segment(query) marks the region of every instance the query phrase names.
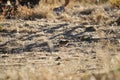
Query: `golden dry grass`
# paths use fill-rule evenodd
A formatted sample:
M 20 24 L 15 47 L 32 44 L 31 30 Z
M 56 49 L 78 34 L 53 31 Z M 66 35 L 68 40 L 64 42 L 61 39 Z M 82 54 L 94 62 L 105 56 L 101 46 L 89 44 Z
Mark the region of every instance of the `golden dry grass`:
M 96 10 L 96 5 L 88 5 L 88 6 L 84 8 L 81 6 L 78 11 L 79 12 L 84 10 L 85 9 L 95 9 L 91 15 L 86 17 L 86 20 L 91 23 L 98 25 L 103 25 L 98 28 L 97 26 L 97 32 L 96 30 L 95 35 L 99 35 L 100 38 L 108 38 L 106 39 L 102 39 L 97 43 L 90 44 L 88 48 L 85 48 L 89 52 L 90 49 L 96 51 L 95 60 L 90 58 L 95 58 L 90 54 L 83 53 L 81 52 L 77 52 L 77 48 L 74 53 L 74 51 L 72 51 L 73 47 L 69 49 L 65 48 L 61 48 L 61 52 L 53 52 L 53 54 L 51 54 L 43 52 L 34 52 L 26 54 L 1 54 L 0 57 L 0 80 L 120 80 L 120 57 L 119 52 L 120 52 L 118 42 L 117 44 L 108 37 L 111 37 L 115 35 L 107 33 L 103 32 L 106 31 L 110 31 L 110 29 L 108 30 L 107 26 L 109 22 L 109 21 L 113 20 L 110 17 L 103 8 L 98 8 L 100 9 Z M 75 5 L 74 1 L 71 0 L 70 4 L 66 7 L 66 12 L 64 13 L 59 17 L 55 15 L 54 14 L 51 10 L 56 6 L 61 4 L 62 3 L 52 2 L 50 1 L 46 2 L 43 0 L 42 4 L 40 4 L 33 9 L 30 9 L 26 7 L 20 6 L 18 9 L 17 19 L 21 18 L 23 19 L 42 18 L 53 20 L 56 19 L 60 21 L 59 23 L 64 22 L 69 22 L 74 24 L 72 25 L 76 25 L 76 23 L 83 23 L 85 20 L 79 17 L 81 19 L 77 19 L 71 14 L 72 12 L 73 6 L 80 3 L 77 3 L 77 1 L 82 1 L 80 0 L 75 0 Z M 44 35 L 46 36 L 42 37 L 36 37 L 36 41 L 44 41 L 49 42 L 49 40 L 47 37 L 50 35 L 46 35 L 49 33 L 38 32 L 36 31 L 40 31 L 35 27 L 36 28 L 31 28 L 23 26 L 20 28 L 16 25 L 15 25 L 11 27 L 6 26 L 2 27 L 1 31 L 2 30 L 10 32 L 15 31 L 19 28 L 19 32 L 23 33 L 24 35 L 24 32 L 29 33 Z M 59 61 L 53 61 L 56 57 L 60 56 L 62 59 Z M 52 24 L 50 23 L 52 22 L 47 23 L 49 22 L 41 23 L 40 20 L 37 24 Z M 28 22 L 28 25 L 31 25 L 33 23 L 35 24 L 33 20 L 32 22 Z M 23 45 L 23 41 L 19 40 L 17 42 Z M 82 45 L 83 47 L 88 45 L 83 43 L 80 46 Z M 49 29 L 55 26 L 56 25 L 51 26 L 47 29 Z M 73 27 L 67 27 L 68 30 L 72 28 Z M 54 34 L 58 34 L 59 30 Z M 69 51 L 67 53 L 63 52 L 65 51 Z M 75 54 L 67 54 L 70 53 L 70 52 Z M 52 45 L 50 42 L 48 45 Z M 75 32 L 79 31 L 81 30 L 77 30 Z M 91 44 L 92 45 L 94 46 L 92 48 Z M 116 30 L 114 31 L 112 32 L 116 32 Z M 84 5 L 85 4 L 80 4 L 82 5 Z M 84 49 L 83 48 L 83 52 L 84 52 Z M 61 2 L 64 3 L 64 1 Z M 98 29 L 101 28 L 101 30 Z M 45 28 L 47 27 L 46 25 Z M 114 28 L 115 30 L 115 25 Z
M 120 0 L 109 0 L 109 1 L 113 7 L 119 7 L 120 9 Z
M 105 73 L 99 73 L 93 74 L 95 73 L 91 74 L 93 73 L 86 73 L 79 75 L 81 74 L 73 73 L 67 73 L 57 72 L 53 70 L 53 71 L 50 69 L 46 67 L 42 68 L 44 67 L 40 68 L 39 66 L 39 68 L 35 68 L 35 67 L 28 65 L 30 66 L 27 66 L 19 70 L 6 70 L 5 72 L 1 72 L 0 75 L 0 80 L 119 80 L 120 78 L 119 73 L 120 75 L 120 71 L 118 70 L 112 71 Z
M 15 15 L 17 19 L 26 19 L 27 17 L 27 19 L 36 17 L 39 18 L 52 18 L 50 17 L 54 18 L 53 17 L 52 9 L 61 5 L 65 3 L 65 1 L 63 0 L 58 1 L 54 0 L 44 0 L 40 1 L 39 5 L 37 5 L 34 9 L 30 9 L 24 6 L 18 6 L 18 9 L 16 15 Z M 81 0 L 73 0 L 75 1 L 71 0 L 69 1 L 71 2 L 67 5 L 69 9 L 69 7 L 71 7 L 76 4 L 88 4 L 86 5 L 91 4 L 95 4 L 96 0 L 90 0 L 92 1 L 86 0 L 87 1 Z M 3 20 L 4 19 L 4 15 L 0 15 L 0 19 Z M 100 3 L 103 3 L 104 1 L 100 0 Z M 106 3 L 108 1 L 106 0 L 105 0 Z

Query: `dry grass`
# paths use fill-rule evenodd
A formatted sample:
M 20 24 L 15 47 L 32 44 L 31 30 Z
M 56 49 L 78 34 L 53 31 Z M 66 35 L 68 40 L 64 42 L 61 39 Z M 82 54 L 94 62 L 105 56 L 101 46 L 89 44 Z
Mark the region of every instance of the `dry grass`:
M 37 18 L 55 18 L 55 15 L 53 15 L 52 9 L 55 7 L 59 6 L 65 3 L 65 1 L 63 0 L 59 1 L 59 2 L 55 0 L 43 0 L 39 2 L 41 3 L 34 8 L 35 9 L 30 9 L 24 6 L 23 8 L 23 6 L 19 6 L 17 12 L 15 16 L 17 19 L 32 19 L 36 17 Z M 73 0 L 75 1 L 71 0 L 70 1 L 70 2 L 67 7 L 69 8 L 70 7 L 74 6 L 76 4 L 83 4 L 83 3 L 88 5 L 89 4 L 95 4 L 96 0 L 88 1 L 90 0 L 83 1 L 85 0 Z M 1 15 L 0 18 L 2 21 L 4 19 L 4 15 Z M 107 0 L 103 1 L 104 0 L 100 0 L 100 3 L 107 2 Z
M 52 5 L 43 3 L 44 4 L 41 4 L 37 5 L 34 9 L 30 9 L 26 7 L 21 7 L 23 6 L 18 7 L 18 13 L 20 13 L 16 15 L 19 16 L 16 18 L 20 19 L 18 18 L 26 19 L 30 19 L 39 18 L 37 19 L 46 18 L 54 18 L 54 17 L 51 10 L 52 9 Z
M 0 21 L 4 21 L 5 19 L 6 18 L 2 15 L 0 15 Z
M 0 56 L 0 80 L 120 80 L 120 66 L 119 43 L 114 40 L 112 42 L 111 37 L 116 35 L 115 32 L 117 32 L 118 26 L 117 29 L 114 25 L 114 29 L 109 29 L 109 23 L 113 20 L 103 8 L 104 7 L 93 5 L 89 5 L 86 7 L 87 4 L 83 4 L 80 2 L 84 0 L 75 0 L 76 2 L 72 0 L 71 0 L 69 5 L 66 8 L 66 12 L 59 16 L 56 16 L 52 11 L 53 8 L 64 3 L 64 1 L 59 2 L 55 2 L 55 0 L 48 0 L 46 3 L 46 0 L 42 0 L 41 4 L 37 5 L 35 8 L 31 9 L 21 6 L 18 9 L 17 19 L 32 19 L 37 18 L 41 19 L 42 18 L 46 18 L 48 21 L 43 23 L 39 21 L 37 23 L 37 28 L 36 28 L 34 21 L 30 22 L 27 23 L 27 28 L 24 24 L 21 28 L 16 25 L 10 27 L 8 26 L 0 27 L 0 31 L 7 31 L 12 34 L 12 32 L 20 32 L 20 33 L 22 37 L 25 32 L 28 35 L 24 37 L 28 37 L 33 35 L 33 36 L 38 34 L 41 35 L 37 37 L 33 37 L 33 42 L 30 39 L 31 43 L 38 42 L 38 41 L 43 42 L 47 42 L 52 51 L 54 45 L 50 43 L 52 43 L 48 38 L 49 35 L 58 35 L 60 30 L 64 32 L 66 32 L 69 30 L 71 31 L 74 26 L 73 25 L 80 24 L 85 23 L 83 22 L 88 22 L 88 24 L 97 25 L 103 25 L 95 28 L 97 28 L 97 31 L 93 32 L 93 35 L 94 34 L 100 38 L 107 38 L 105 39 L 100 39 L 97 44 L 97 42 L 91 43 L 92 44 L 85 43 L 78 43 L 81 41 L 78 41 L 75 45 L 81 44 L 80 45 L 80 47 L 83 46 L 83 51 L 79 48 L 78 52 L 76 46 L 75 49 L 72 47 L 68 49 L 66 47 L 62 48 L 60 48 L 61 51 L 57 53 L 58 52 L 53 52 L 53 54 L 38 52 L 33 52 L 26 54 L 1 54 Z M 61 27 L 57 32 L 56 25 L 52 24 L 52 26 L 51 27 L 51 23 L 53 20 L 54 23 L 54 19 L 60 20 L 59 21 L 59 23 L 65 22 L 69 22 L 72 23 L 72 28 L 71 25 L 65 26 L 63 29 L 67 31 L 63 31 Z M 83 11 L 87 9 L 93 9 L 92 13 L 89 15 L 83 16 L 85 15 L 83 15 L 79 17 L 77 15 L 82 11 Z M 55 30 L 52 32 L 56 31 L 56 33 L 52 34 L 46 31 L 46 35 L 44 32 L 40 32 L 39 27 L 43 30 L 50 29 L 54 28 L 55 26 Z M 77 9 L 73 6 L 78 5 L 79 5 L 79 1 L 81 4 L 79 8 L 80 9 Z M 74 32 L 79 33 L 82 31 L 82 28 L 78 29 Z M 62 59 L 55 61 L 56 56 L 60 56 Z M 21 44 L 25 43 L 21 40 L 16 41 L 17 43 Z M 93 54 L 89 51 L 93 51 L 95 50 L 95 57 L 94 55 L 94 51 L 93 53 Z M 30 27 L 29 25 L 35 26 L 35 27 L 31 28 Z M 76 11 L 76 15 L 73 15 L 74 11 Z M 119 11 L 115 11 L 117 12 L 117 16 L 119 15 Z M 11 43 L 7 43 L 8 45 L 12 45 L 12 41 Z M 49 27 L 45 25 L 47 24 L 45 23 L 49 24 Z M 50 23 L 48 19 L 52 20 L 51 22 Z M 109 31 L 113 32 L 114 33 L 109 33 Z M 112 15 L 114 16 L 116 13 Z M 90 34 L 92 34 L 92 33 L 91 31 Z M 2 39 L 0 42 L 3 41 Z M 102 1 L 104 0 L 99 0 Z M 28 34 L 31 33 L 33 34 Z M 19 27 L 19 31 L 18 30 Z
M 119 7 L 120 9 L 120 0 L 109 0 L 109 1 L 113 7 Z
M 119 74 L 120 74 L 119 70 L 115 71 L 111 71 L 106 73 L 98 73 L 96 74 L 86 73 L 79 75 L 81 74 L 70 73 L 68 74 L 60 72 L 57 72 L 48 68 L 49 67 L 42 68 L 38 67 L 40 68 L 36 68 L 32 66 L 27 66 L 19 70 L 8 70 L 5 72 L 1 72 L 0 75 L 0 80 L 119 80 L 120 78 Z
M 17 18 L 23 18 L 21 19 L 27 18 L 33 14 L 33 10 L 29 9 L 28 8 L 24 6 L 23 8 L 23 6 L 19 6 L 18 9 L 17 13 L 18 12 L 16 15 L 17 15 Z

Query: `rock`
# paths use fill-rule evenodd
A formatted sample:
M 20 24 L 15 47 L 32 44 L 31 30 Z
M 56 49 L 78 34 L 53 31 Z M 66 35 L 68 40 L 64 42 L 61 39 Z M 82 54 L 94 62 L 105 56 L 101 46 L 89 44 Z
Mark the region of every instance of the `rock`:
M 120 16 L 116 21 L 117 25 L 120 26 Z
M 27 26 L 25 27 L 31 26 L 29 24 L 25 23 L 24 26 Z
M 80 14 L 84 15 L 88 15 L 92 14 L 93 9 L 86 9 L 88 10 L 81 11 Z
M 60 47 L 67 46 L 67 45 L 69 41 L 67 40 L 61 40 L 60 39 L 59 44 Z
M 82 35 L 84 36 L 80 36 L 80 40 L 83 41 L 91 42 L 92 41 L 92 37 L 88 35 Z
M 2 55 L 1 58 L 6 58 L 10 56 L 7 55 Z
M 95 27 L 87 27 L 85 30 L 85 32 L 92 32 L 96 31 Z
M 11 53 L 18 53 L 16 54 L 24 52 L 24 49 L 22 48 L 13 48 L 11 51 Z
M 8 53 L 8 48 L 4 47 L 5 48 L 0 48 L 0 53 L 3 54 Z
M 60 58 L 59 56 L 54 60 L 57 61 L 61 60 L 61 56 Z
M 57 65 L 60 65 L 62 63 L 58 62 Z

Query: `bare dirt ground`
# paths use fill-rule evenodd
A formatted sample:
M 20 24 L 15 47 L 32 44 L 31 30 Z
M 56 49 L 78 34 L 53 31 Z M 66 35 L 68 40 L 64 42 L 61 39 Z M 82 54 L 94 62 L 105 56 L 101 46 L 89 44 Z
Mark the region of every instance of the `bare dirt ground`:
M 90 5 L 86 7 L 86 5 L 77 5 L 68 8 L 67 7 L 66 12 L 55 18 L 51 19 L 44 18 L 42 19 L 26 20 L 19 19 L 13 20 L 6 20 L 0 23 L 1 30 L 0 31 L 0 80 L 19 80 L 17 79 L 24 80 L 59 80 L 63 79 L 68 80 L 79 80 L 81 75 L 84 74 L 95 73 L 99 74 L 100 73 L 106 73 L 112 70 L 116 70 L 119 69 L 120 65 L 120 30 L 120 9 L 116 8 L 113 8 L 108 5 Z M 120 79 L 119 75 L 118 78 L 113 78 L 109 77 L 104 79 L 95 78 L 97 79 L 91 78 L 87 78 L 85 77 L 86 80 L 118 80 Z M 115 75 L 117 74 L 113 73 L 111 73 Z M 55 15 L 55 13 L 52 14 Z

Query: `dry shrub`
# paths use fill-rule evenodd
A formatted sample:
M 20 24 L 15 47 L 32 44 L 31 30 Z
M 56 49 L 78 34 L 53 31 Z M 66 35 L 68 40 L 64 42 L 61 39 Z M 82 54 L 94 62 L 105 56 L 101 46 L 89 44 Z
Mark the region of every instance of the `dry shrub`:
M 17 16 L 16 14 L 17 18 L 23 18 L 21 19 L 27 18 L 33 14 L 33 10 L 28 8 L 25 6 L 19 6 L 18 8 L 18 12 Z
M 100 8 L 96 9 L 92 14 L 94 15 L 89 17 L 90 19 L 91 21 L 92 19 L 92 23 L 95 24 L 104 25 L 102 24 L 107 24 L 108 20 L 110 19 L 109 16 L 109 14 L 108 16 L 104 9 Z
M 55 17 L 52 15 L 52 8 L 55 6 L 53 5 L 57 3 L 53 1 L 54 2 L 50 2 L 53 0 L 48 0 L 48 2 L 45 1 L 47 0 L 43 1 L 45 0 L 41 1 L 39 5 L 35 6 L 36 7 L 31 9 L 24 6 L 20 6 L 18 7 L 18 11 L 17 18 L 28 19 L 32 19 L 37 18 L 41 19 L 42 18 L 50 18 L 53 17 L 51 18 Z
M 0 15 L 0 21 L 4 21 L 5 19 L 4 15 Z
M 42 4 L 37 6 L 36 7 L 34 10 L 34 15 L 37 16 L 37 19 L 39 15 L 39 17 L 48 18 L 51 13 L 51 6 L 50 5 L 46 5 Z
M 103 65 L 103 68 L 105 72 L 109 72 L 111 70 L 117 70 L 115 69 L 119 68 L 120 64 L 119 65 L 120 61 L 120 57 L 119 59 L 120 55 L 118 54 L 119 52 L 117 50 L 117 46 L 115 45 L 118 45 L 113 42 L 116 42 L 108 39 L 107 40 L 103 39 L 104 40 L 100 40 L 100 42 L 99 47 L 101 44 L 102 48 L 103 49 L 96 48 L 97 50 L 97 57 L 99 57 L 100 58 Z
M 110 0 L 99 0 L 100 3 L 105 3 L 109 1 Z
M 65 2 L 65 0 L 57 0 L 59 1 L 55 0 L 41 0 L 39 4 L 39 6 L 38 4 L 35 8 L 31 9 L 28 8 L 24 6 L 19 6 L 18 8 L 17 15 L 16 13 L 17 18 L 28 19 L 30 19 L 33 18 L 31 19 L 36 18 L 51 18 L 52 16 L 52 18 L 56 16 L 53 16 L 52 11 L 53 8 L 64 4 Z M 83 3 L 96 3 L 96 0 L 70 0 L 70 4 L 69 2 L 68 6 L 72 6 L 76 4 Z M 100 0 L 101 3 L 102 1 L 102 3 L 107 1 L 109 0 Z M 0 19 L 3 19 L 4 17 L 5 16 L 0 16 Z
M 120 9 L 120 0 L 110 0 L 108 1 L 112 4 L 111 5 L 115 7 L 119 7 Z

